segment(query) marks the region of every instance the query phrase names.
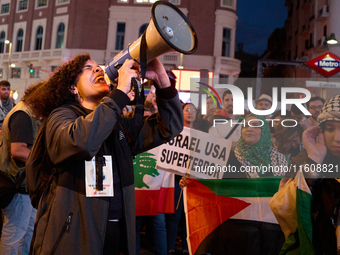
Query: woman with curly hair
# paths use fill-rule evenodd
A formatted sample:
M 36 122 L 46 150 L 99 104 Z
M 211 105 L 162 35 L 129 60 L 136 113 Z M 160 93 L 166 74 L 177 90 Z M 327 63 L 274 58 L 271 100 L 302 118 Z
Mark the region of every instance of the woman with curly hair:
M 78 76 L 83 72 L 83 68 L 85 64 L 91 57 L 87 54 L 83 54 L 85 55 L 80 55 L 63 65 L 59 67 L 47 81 L 37 90 L 30 94 L 30 97 L 26 99 L 27 103 L 35 106 L 41 117 L 47 118 L 50 113 L 55 109 L 66 103 L 70 103 L 70 104 L 79 102 L 79 94 L 73 93 Z M 107 85 L 103 90 L 108 90 Z
M 132 156 L 168 141 L 181 132 L 183 127 L 183 115 L 177 91 L 167 75 L 164 68 L 158 59 L 151 61 L 147 67 L 146 78 L 153 80 L 156 85 L 158 113 L 136 124 L 136 120 L 122 117 L 120 112 L 130 101 L 128 95 L 131 85 L 131 78 L 139 78 L 139 65 L 133 60 L 127 60 L 119 70 L 118 85 L 111 93 L 104 79 L 104 71 L 87 55 L 80 55 L 61 66 L 43 86 L 34 91 L 34 95 L 29 99 L 29 103 L 39 109 L 39 114 L 46 118 L 46 149 L 54 168 L 54 173 L 48 194 L 39 203 L 34 237 L 31 249 L 32 254 L 118 254 L 122 253 L 135 255 L 135 220 L 134 177 Z M 140 125 L 140 131 L 135 129 Z
M 275 140 L 274 145 L 277 150 L 284 155 L 285 155 L 288 162 L 289 163 L 295 156 L 299 154 L 299 152 L 303 149 L 302 138 L 303 129 L 301 125 L 299 124 L 298 123 L 295 127 L 293 121 L 289 121 L 284 119 L 282 119 L 286 121 L 284 122 L 285 126 L 281 125 L 279 125 L 275 128 L 275 132 L 274 134 Z

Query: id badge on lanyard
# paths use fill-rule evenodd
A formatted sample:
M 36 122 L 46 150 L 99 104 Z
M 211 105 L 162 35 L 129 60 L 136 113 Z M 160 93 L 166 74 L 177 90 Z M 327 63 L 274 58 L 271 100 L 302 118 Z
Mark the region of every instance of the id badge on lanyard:
M 112 158 L 110 155 L 105 155 L 99 157 L 94 157 L 89 161 L 85 161 L 85 179 L 86 193 L 86 197 L 114 197 L 113 181 Z

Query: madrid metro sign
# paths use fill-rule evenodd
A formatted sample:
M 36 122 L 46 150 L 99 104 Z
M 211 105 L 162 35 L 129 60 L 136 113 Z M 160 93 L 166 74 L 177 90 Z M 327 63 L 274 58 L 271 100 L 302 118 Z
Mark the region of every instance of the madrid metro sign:
M 334 75 L 339 72 L 340 72 L 340 58 L 334 54 L 329 52 L 328 52 L 324 54 L 307 62 L 306 61 L 306 65 L 312 68 L 326 77 L 329 77 Z

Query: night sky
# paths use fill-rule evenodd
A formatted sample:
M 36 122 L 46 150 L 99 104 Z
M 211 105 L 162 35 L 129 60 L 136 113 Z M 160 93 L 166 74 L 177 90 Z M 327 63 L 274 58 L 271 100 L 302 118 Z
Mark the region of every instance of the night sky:
M 244 44 L 243 50 L 248 53 L 262 55 L 267 47 L 267 40 L 271 33 L 277 28 L 282 28 L 287 17 L 287 7 L 284 6 L 286 0 L 238 0 L 237 13 L 238 18 L 237 22 L 236 37 L 236 46 L 235 50 L 237 50 L 237 43 L 243 42 Z

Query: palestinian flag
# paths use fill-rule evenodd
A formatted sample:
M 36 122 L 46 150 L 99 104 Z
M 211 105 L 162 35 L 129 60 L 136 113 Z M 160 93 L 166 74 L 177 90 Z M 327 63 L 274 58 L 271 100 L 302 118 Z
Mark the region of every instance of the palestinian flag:
M 190 253 L 195 255 L 208 253 L 213 254 L 250 254 L 269 255 L 278 254 L 284 242 L 284 236 L 269 206 L 269 202 L 271 198 L 278 190 L 280 179 L 274 178 L 234 179 L 224 179 L 220 180 L 206 179 L 192 179 L 188 178 L 188 184 L 184 191 L 184 199 L 187 224 L 187 239 Z
M 311 211 L 312 195 L 310 190 L 305 180 L 302 172 L 298 172 L 295 179 L 290 179 L 280 191 L 275 194 L 270 202 L 270 205 L 285 235 L 286 239 L 280 254 L 288 254 L 292 255 L 303 254 L 310 255 L 315 254 L 312 244 L 312 215 Z
M 135 184 L 136 215 L 137 216 L 156 215 L 159 213 L 174 213 L 174 174 L 156 169 L 156 157 L 158 150 L 154 149 L 137 155 L 133 161 L 134 168 Z

